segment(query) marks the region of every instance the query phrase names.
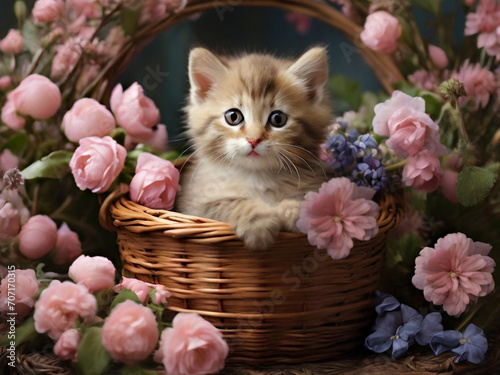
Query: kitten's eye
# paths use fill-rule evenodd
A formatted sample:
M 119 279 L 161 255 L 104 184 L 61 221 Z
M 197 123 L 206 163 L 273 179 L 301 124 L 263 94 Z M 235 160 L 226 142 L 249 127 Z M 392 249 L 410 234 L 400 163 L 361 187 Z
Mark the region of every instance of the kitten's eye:
M 282 111 L 276 110 L 271 113 L 268 120 L 269 124 L 274 127 L 279 128 L 285 126 L 287 121 L 287 117 Z
M 229 110 L 225 113 L 225 119 L 228 124 L 232 126 L 235 126 L 240 124 L 244 119 L 244 118 L 240 110 L 234 108 Z

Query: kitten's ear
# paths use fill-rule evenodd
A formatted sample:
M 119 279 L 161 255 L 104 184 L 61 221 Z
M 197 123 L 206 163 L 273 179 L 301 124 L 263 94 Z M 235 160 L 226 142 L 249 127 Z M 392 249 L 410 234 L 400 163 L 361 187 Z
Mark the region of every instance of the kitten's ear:
M 202 48 L 195 48 L 190 52 L 189 59 L 189 78 L 191 87 L 190 91 L 191 101 L 196 104 L 201 104 L 205 99 L 208 92 L 217 80 L 225 73 L 227 69 L 220 59 L 213 54 L 209 50 Z
M 321 47 L 315 47 L 308 50 L 286 70 L 300 80 L 303 81 L 312 100 L 319 102 L 323 100 L 325 95 L 325 86 L 328 80 L 329 72 L 327 54 L 326 49 Z

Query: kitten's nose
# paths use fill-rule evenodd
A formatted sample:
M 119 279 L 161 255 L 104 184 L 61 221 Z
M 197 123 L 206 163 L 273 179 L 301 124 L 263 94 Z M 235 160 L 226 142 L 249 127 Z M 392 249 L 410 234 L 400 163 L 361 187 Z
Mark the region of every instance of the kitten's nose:
M 251 144 L 252 148 L 255 148 L 262 140 L 262 138 L 256 139 L 246 138 L 247 141 Z

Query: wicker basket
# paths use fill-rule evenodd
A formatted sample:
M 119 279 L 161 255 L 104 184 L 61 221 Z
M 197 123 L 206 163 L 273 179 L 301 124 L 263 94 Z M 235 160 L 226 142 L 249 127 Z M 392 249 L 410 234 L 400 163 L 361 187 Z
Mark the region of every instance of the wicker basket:
M 386 194 L 379 197 L 380 212 L 378 217 L 379 233 L 371 241 L 358 241 L 346 259 L 333 261 L 325 252 L 309 245 L 306 235 L 295 233 L 280 233 L 274 246 L 268 251 L 248 251 L 235 235 L 229 224 L 174 212 L 147 208 L 131 201 L 125 196 L 110 196 L 102 207 L 101 218 L 103 224 L 116 230 L 123 264 L 122 275 L 165 285 L 171 293 L 168 306 L 171 312 L 196 312 L 221 329 L 231 348 L 230 361 L 255 364 L 276 363 L 299 363 L 340 357 L 361 346 L 364 338 L 373 322 L 372 294 L 378 285 L 387 237 L 400 221 L 403 210 L 396 195 Z
M 245 249 L 228 224 L 199 217 L 187 216 L 174 212 L 149 209 L 127 199 L 126 195 L 117 193 L 107 198 L 101 211 L 101 221 L 104 226 L 116 231 L 123 264 L 123 275 L 165 285 L 171 293 L 168 309 L 172 312 L 197 312 L 222 330 L 232 350 L 228 361 L 255 364 L 300 363 L 340 357 L 361 346 L 368 329 L 373 323 L 373 310 L 371 297 L 378 284 L 387 236 L 398 224 L 402 215 L 402 208 L 396 195 L 383 195 L 379 197 L 380 211 L 378 219 L 380 230 L 375 238 L 366 242 L 356 242 L 348 259 L 334 261 L 324 252 L 310 246 L 305 235 L 292 233 L 280 233 L 273 249 L 261 252 L 252 252 Z M 387 91 L 392 91 L 392 83 L 401 80 L 402 76 L 389 56 L 365 48 L 358 42 L 361 28 L 325 2 L 314 0 L 244 0 L 225 2 L 206 0 L 190 0 L 183 11 L 144 31 L 135 39 L 146 39 L 201 11 L 222 6 L 256 6 L 277 7 L 306 14 L 317 18 L 343 33 L 351 40 Z M 133 51 L 124 49 L 120 58 L 125 62 L 132 58 Z

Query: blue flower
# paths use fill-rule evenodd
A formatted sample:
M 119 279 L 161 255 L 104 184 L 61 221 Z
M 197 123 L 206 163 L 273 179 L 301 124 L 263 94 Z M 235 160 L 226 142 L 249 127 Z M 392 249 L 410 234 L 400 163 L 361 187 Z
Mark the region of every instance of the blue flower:
M 466 360 L 472 363 L 477 364 L 483 361 L 488 347 L 487 340 L 482 329 L 473 324 L 469 324 L 462 335 L 459 331 L 449 330 L 434 334 L 430 341 L 430 345 L 435 354 L 439 355 L 449 350 L 457 355 L 453 362 L 457 363 Z
M 393 296 L 387 293 L 381 292 L 377 289 L 374 294 L 374 302 L 376 306 L 375 308 L 376 312 L 380 315 L 384 313 L 384 312 L 393 311 L 400 307 L 400 302 Z
M 438 333 L 443 331 L 443 325 L 441 324 L 442 318 L 441 314 L 438 312 L 433 312 L 428 314 L 427 314 L 423 320 L 422 324 L 422 328 L 420 332 L 416 335 L 415 340 L 419 345 L 424 346 L 429 344 L 434 334 Z
M 362 160 L 362 162 L 358 162 L 352 173 L 352 177 L 354 182 L 359 186 L 366 186 L 371 187 L 378 191 L 382 189 L 387 189 L 389 185 L 387 177 L 385 171 L 385 169 L 380 160 L 374 158 L 372 154 L 370 154 L 365 156 Z
M 415 310 L 407 305 L 401 304 L 401 311 L 391 311 L 379 316 L 376 321 L 375 327 L 375 331 L 365 339 L 365 347 L 375 352 L 380 353 L 388 351 L 392 348 L 391 354 L 394 359 L 405 353 L 413 342 L 415 337 L 421 329 L 423 317 Z
M 343 134 L 336 134 L 328 138 L 325 145 L 327 150 L 331 153 L 334 159 L 332 166 L 336 171 L 342 171 L 350 167 L 355 163 L 356 159 L 357 150 L 355 146 L 350 142 L 346 138 Z

